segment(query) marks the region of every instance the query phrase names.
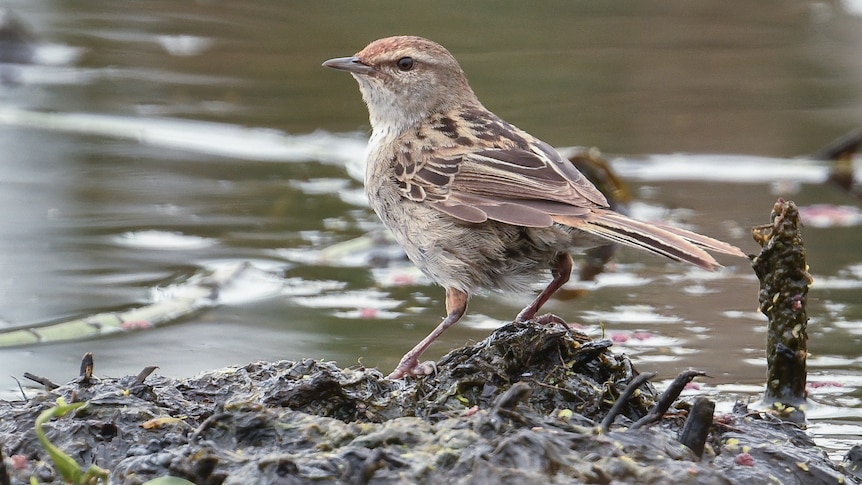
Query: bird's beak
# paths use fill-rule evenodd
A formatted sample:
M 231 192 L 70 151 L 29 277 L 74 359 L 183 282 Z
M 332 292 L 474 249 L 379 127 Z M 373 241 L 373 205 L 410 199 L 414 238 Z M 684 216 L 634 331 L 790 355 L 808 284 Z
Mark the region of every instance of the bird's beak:
M 349 57 L 336 58 L 325 61 L 322 65 L 334 69 L 347 71 L 356 74 L 366 74 L 372 72 L 373 68 L 361 62 L 358 56 Z

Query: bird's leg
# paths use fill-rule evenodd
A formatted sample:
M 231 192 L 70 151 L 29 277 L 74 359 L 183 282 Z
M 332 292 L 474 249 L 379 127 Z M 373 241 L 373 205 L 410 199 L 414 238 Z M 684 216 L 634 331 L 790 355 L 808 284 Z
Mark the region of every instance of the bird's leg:
M 535 318 L 536 314 L 545 303 L 550 299 L 552 295 L 564 285 L 570 278 L 573 267 L 573 261 L 571 256 L 567 253 L 561 253 L 553 262 L 551 268 L 553 279 L 543 291 L 526 307 L 516 316 L 516 321 L 521 322 L 529 321 Z M 543 322 L 551 322 L 566 323 L 561 319 L 553 315 L 543 315 L 541 318 Z
M 447 316 L 435 329 L 404 356 L 396 368 L 387 378 L 392 379 L 398 379 L 406 375 L 421 375 L 430 374 L 434 367 L 433 362 L 420 364 L 418 360 L 422 353 L 447 329 L 460 320 L 466 311 L 468 297 L 467 293 L 451 288 L 446 288 L 446 304 Z

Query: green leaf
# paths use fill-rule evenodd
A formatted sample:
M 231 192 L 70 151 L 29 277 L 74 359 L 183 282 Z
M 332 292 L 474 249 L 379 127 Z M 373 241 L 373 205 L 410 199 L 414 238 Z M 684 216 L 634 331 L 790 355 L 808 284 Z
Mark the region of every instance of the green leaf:
M 49 441 L 42 427 L 44 423 L 55 417 L 61 417 L 87 405 L 86 402 L 67 404 L 61 396 L 57 401 L 57 406 L 42 412 L 35 422 L 35 432 L 38 439 L 47 452 L 58 472 L 65 482 L 76 485 L 87 484 L 93 478 L 99 478 L 106 484 L 109 471 L 102 469 L 93 464 L 84 472 L 76 461 Z

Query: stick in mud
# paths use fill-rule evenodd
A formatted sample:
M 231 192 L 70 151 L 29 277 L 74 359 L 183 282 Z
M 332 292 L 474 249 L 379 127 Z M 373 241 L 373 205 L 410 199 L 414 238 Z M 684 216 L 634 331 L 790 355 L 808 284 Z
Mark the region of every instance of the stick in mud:
M 664 415 L 673 404 L 677 400 L 687 384 L 692 381 L 695 377 L 702 376 L 708 376 L 705 372 L 693 369 L 689 369 L 682 372 L 676 377 L 662 394 L 657 402 L 649 412 L 649 413 L 631 425 L 631 429 L 636 429 L 643 426 L 648 426 L 661 420 Z
M 767 380 L 763 404 L 777 408 L 791 407 L 797 409 L 806 402 L 806 391 L 807 325 L 808 319 L 806 309 L 808 290 L 813 281 L 808 271 L 805 250 L 800 232 L 801 224 L 797 207 L 793 202 L 779 198 L 771 213 L 771 223 L 753 228 L 753 237 L 762 247 L 761 253 L 752 259 L 752 266 L 760 282 L 759 309 L 769 319 L 767 343 Z
M 79 378 L 79 384 L 86 385 L 90 383 L 90 381 L 93 376 L 94 364 L 94 360 L 92 352 L 86 352 L 83 357 L 80 365 Z
M 656 373 L 652 372 L 638 374 L 631 380 L 607 414 L 601 423 L 601 430 L 606 433 L 610 431 L 610 427 L 617 415 L 619 415 L 621 411 L 628 401 L 639 387 L 650 379 L 655 377 Z
M 36 375 L 29 372 L 24 372 L 23 377 L 43 385 L 46 390 L 51 391 L 61 386 L 55 383 L 49 378 L 41 376 Z
M 715 407 L 715 402 L 705 397 L 700 396 L 695 399 L 679 437 L 679 441 L 694 452 L 697 457 L 702 458 L 705 447 L 705 443 L 713 424 L 713 420 Z

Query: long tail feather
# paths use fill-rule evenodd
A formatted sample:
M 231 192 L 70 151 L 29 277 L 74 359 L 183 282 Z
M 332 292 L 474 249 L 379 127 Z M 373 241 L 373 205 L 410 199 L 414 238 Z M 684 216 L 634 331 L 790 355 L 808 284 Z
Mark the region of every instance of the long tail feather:
M 737 247 L 719 240 L 683 229 L 672 226 L 658 223 L 654 225 L 660 228 L 677 235 L 703 249 L 710 251 L 737 256 L 742 257 L 748 257 L 743 251 Z
M 707 250 L 740 256 L 745 256 L 742 251 L 729 244 L 685 230 L 664 225 L 641 222 L 612 211 L 598 210 L 587 216 L 554 216 L 555 221 L 578 229 L 587 233 L 622 244 L 642 249 L 678 261 L 690 263 L 706 269 L 713 269 L 721 265 L 705 251 Z

